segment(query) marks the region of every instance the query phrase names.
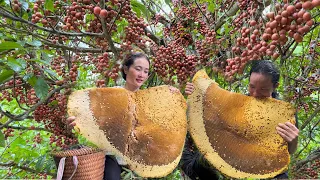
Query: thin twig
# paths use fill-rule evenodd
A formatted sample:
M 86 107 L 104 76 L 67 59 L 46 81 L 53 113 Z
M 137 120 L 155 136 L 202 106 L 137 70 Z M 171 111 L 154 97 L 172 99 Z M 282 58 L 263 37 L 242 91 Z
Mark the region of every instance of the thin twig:
M 210 24 L 210 21 L 204 13 L 199 5 L 196 0 L 193 2 L 195 2 L 200 11 L 207 21 L 208 24 Z
M 19 115 L 14 115 L 16 116 L 7 113 L 7 112 L 2 111 L 1 106 L 0 109 L 1 114 L 2 114 L 10 118 L 7 122 L 0 126 L 0 129 L 7 126 L 11 123 L 15 121 L 22 121 L 29 117 L 29 114 L 32 112 L 42 104 L 48 101 L 54 93 L 58 92 L 63 89 L 66 88 L 70 87 L 70 85 L 63 85 L 55 89 L 50 92 L 49 92 L 47 97 L 41 100 L 33 106 L 30 109 Z
M 51 176 L 55 176 L 56 175 L 52 173 L 47 171 L 41 172 L 34 169 L 30 168 L 26 166 L 20 166 L 16 163 L 14 162 L 11 162 L 7 163 L 0 163 L 0 166 L 5 167 L 12 167 L 24 170 L 28 172 L 35 173 L 44 173 L 42 174 L 46 173 L 46 174 Z
M 314 117 L 318 114 L 320 110 L 320 106 L 318 106 L 314 111 L 308 118 L 309 119 L 305 120 L 303 125 L 299 128 L 301 132 L 310 122 L 311 122 Z
M 33 127 L 18 126 L 8 126 L 4 128 L 10 128 L 20 130 L 28 130 L 41 131 L 45 131 L 53 133 L 54 132 L 45 128 L 37 127 L 35 127 L 31 128 Z
M 83 52 L 100 53 L 102 51 L 101 48 L 91 48 L 73 47 L 69 46 L 57 43 L 58 44 L 55 44 L 47 40 L 47 39 L 40 36 L 29 31 L 14 29 L 16 28 L 10 28 L 16 32 L 20 32 L 28 34 L 34 36 L 34 37 L 38 37 L 41 42 L 51 47 L 64 49 L 67 50 L 75 52 Z M 2 25 L 7 26 L 7 25 L 0 23 Z M 112 50 L 106 50 L 110 52 Z
M 120 13 L 123 7 L 123 4 L 121 4 L 121 5 L 118 12 L 116 16 L 113 20 L 113 22 L 112 22 L 110 27 L 108 31 L 109 35 L 111 32 L 112 28 L 115 23 L 117 19 L 120 15 Z
M 160 6 L 156 3 L 151 0 L 149 1 L 156 6 L 168 17 L 171 17 L 160 7 L 162 6 Z M 171 8 L 171 7 L 170 6 L 170 8 Z M 172 12 L 173 12 L 173 11 L 172 10 Z
M 0 8 L 0 15 L 6 18 L 8 18 L 14 21 L 16 21 L 29 25 L 30 27 L 34 27 L 40 30 L 42 30 L 51 33 L 60 35 L 71 36 L 88 36 L 93 37 L 97 36 L 100 37 L 101 35 L 101 33 L 90 33 L 86 32 L 76 33 L 69 33 L 61 31 L 59 31 L 55 29 L 51 29 L 39 26 L 29 21 L 23 19 L 19 17 L 14 16 L 8 13 L 9 12 L 3 12 L 4 8 Z
M 297 169 L 298 169 L 308 162 L 310 162 L 314 160 L 319 158 L 320 156 L 320 150 L 316 151 L 310 154 L 306 159 L 298 161 L 296 164 Z
M 310 130 L 309 133 L 309 138 L 315 142 L 317 142 L 317 140 L 315 140 L 312 136 L 312 132 L 317 128 L 319 123 L 320 123 L 320 118 L 313 126 Z

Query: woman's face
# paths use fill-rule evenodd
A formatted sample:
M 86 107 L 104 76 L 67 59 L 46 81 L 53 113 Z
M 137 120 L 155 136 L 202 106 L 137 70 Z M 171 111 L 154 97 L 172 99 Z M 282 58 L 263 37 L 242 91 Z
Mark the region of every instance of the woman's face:
M 274 85 L 273 85 L 271 76 L 253 72 L 250 77 L 249 88 L 249 92 L 251 97 L 252 96 L 256 98 L 264 98 L 271 97 L 274 90 L 276 88 L 277 88 L 278 84 L 276 84 L 276 87 Z
M 130 69 L 125 69 L 126 77 L 126 86 L 130 89 L 128 90 L 134 91 L 138 90 L 145 81 L 147 80 L 149 71 L 149 64 L 148 60 L 144 57 L 142 57 L 134 60 L 134 63 L 128 68 Z

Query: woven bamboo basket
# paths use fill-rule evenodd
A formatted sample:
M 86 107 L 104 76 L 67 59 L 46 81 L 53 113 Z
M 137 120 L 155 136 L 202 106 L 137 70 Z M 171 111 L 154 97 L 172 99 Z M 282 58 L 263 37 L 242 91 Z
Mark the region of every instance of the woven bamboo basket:
M 57 152 L 52 153 L 54 159 L 58 169 L 59 163 L 61 158 L 66 157 L 65 162 L 65 163 L 62 180 L 67 180 L 71 178 L 71 179 L 80 180 L 99 180 L 103 179 L 105 162 L 105 153 L 100 150 L 94 149 L 87 147 L 86 147 L 78 149 L 68 150 Z M 73 159 L 73 156 L 76 156 L 78 160 L 78 164 L 77 168 L 75 167 Z M 75 174 L 72 176 L 73 172 Z

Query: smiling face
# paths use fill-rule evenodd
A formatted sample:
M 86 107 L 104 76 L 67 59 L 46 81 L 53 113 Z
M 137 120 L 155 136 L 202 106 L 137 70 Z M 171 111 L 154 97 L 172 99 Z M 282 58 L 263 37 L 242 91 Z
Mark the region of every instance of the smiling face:
M 125 68 L 124 71 L 126 75 L 126 82 L 125 87 L 126 89 L 134 92 L 138 90 L 145 81 L 147 80 L 149 71 L 149 64 L 148 60 L 144 57 L 140 57 L 135 59 L 133 64 L 129 68 Z
M 272 80 L 271 76 L 259 73 L 253 72 L 250 77 L 249 88 L 249 92 L 251 97 L 252 96 L 256 98 L 264 98 L 271 97 L 274 90 L 278 85 L 278 83 L 274 85 L 272 82 Z

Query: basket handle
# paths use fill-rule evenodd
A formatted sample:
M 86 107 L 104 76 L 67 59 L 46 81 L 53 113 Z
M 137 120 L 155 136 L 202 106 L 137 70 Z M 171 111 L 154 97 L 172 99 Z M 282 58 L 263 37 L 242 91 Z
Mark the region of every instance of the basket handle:
M 57 173 L 57 179 L 55 180 L 62 180 L 64 169 L 65 165 L 65 161 L 66 157 L 64 157 L 60 159 L 59 165 Z M 73 156 L 73 158 L 74 170 L 72 174 L 69 178 L 68 180 L 71 180 L 75 173 L 77 169 L 78 165 L 78 161 L 77 156 Z

